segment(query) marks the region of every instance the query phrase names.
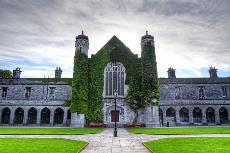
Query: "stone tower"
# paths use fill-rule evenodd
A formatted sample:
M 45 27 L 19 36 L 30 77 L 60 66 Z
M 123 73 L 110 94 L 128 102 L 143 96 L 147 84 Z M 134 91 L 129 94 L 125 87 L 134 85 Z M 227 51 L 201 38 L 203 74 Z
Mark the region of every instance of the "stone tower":
M 159 122 L 159 107 L 158 105 L 160 92 L 159 91 L 159 82 L 157 72 L 157 67 L 155 51 L 154 38 L 153 36 L 148 34 L 148 31 L 146 31 L 146 35 L 142 36 L 141 39 L 141 47 L 142 49 L 141 54 L 141 58 L 142 78 L 142 87 L 143 99 L 146 106 L 145 111 L 145 121 L 146 127 L 157 127 L 160 125 Z
M 89 41 L 88 36 L 84 35 L 83 31 L 82 30 L 82 34 L 77 36 L 76 39 L 75 44 L 76 50 L 75 48 L 74 65 L 73 71 L 72 88 L 72 93 L 70 109 L 72 113 L 71 116 L 71 126 L 74 127 L 84 127 L 85 121 L 85 115 L 87 114 L 88 104 L 88 82 L 89 84 L 88 75 L 88 57 Z
M 211 66 L 209 69 L 210 78 L 214 79 L 217 78 L 218 78 L 217 71 L 217 69 L 216 68 Z
M 18 67 L 14 70 L 13 71 L 13 78 L 17 78 L 15 79 L 20 78 L 21 71 L 19 67 Z
M 61 68 L 59 67 L 57 67 L 55 71 L 55 78 L 61 78 L 62 72 Z
M 75 45 L 76 51 L 75 49 L 76 52 L 79 51 L 86 54 L 88 57 L 89 42 L 88 36 L 84 35 L 83 31 L 82 30 L 82 34 L 77 36 L 76 38 Z
M 177 69 L 174 69 L 170 67 L 170 69 L 169 67 L 167 73 L 168 71 L 168 78 L 176 78 L 175 70 Z

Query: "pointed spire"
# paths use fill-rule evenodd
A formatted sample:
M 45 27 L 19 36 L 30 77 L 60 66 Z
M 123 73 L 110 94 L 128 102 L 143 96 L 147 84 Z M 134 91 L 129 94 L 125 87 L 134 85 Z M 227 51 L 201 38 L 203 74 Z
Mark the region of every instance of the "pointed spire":
M 146 31 L 146 35 L 148 35 L 148 31 Z
M 82 35 L 84 35 L 84 31 L 82 29 Z

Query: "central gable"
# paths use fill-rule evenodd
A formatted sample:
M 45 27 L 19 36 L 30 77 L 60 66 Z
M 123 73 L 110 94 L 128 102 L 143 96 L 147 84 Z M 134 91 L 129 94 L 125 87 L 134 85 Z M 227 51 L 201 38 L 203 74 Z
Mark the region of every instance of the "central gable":
M 113 36 L 95 55 L 92 55 L 90 60 L 91 62 L 91 67 L 98 67 L 95 69 L 101 70 L 97 72 L 101 74 L 98 75 L 104 74 L 103 73 L 103 71 L 106 65 L 110 62 L 114 63 L 115 62 L 119 62 L 123 64 L 127 71 L 127 78 L 126 83 L 129 82 L 129 81 L 134 74 L 132 73 L 136 72 L 137 68 L 139 67 L 138 64 L 140 60 L 137 54 L 133 54 L 129 48 L 121 41 L 115 36 Z
M 93 116 L 91 117 L 93 118 L 99 116 L 99 118 L 98 119 L 96 118 L 92 120 L 100 120 L 103 118 L 103 114 L 100 110 L 104 109 L 103 108 L 103 102 L 102 104 L 103 98 L 104 76 L 104 70 L 108 63 L 120 62 L 124 67 L 126 71 L 126 75 L 125 82 L 126 85 L 129 85 L 130 82 L 132 82 L 133 78 L 138 76 L 139 74 L 140 76 L 140 58 L 138 58 L 138 55 L 133 54 L 128 47 L 125 46 L 123 42 L 122 42 L 115 36 L 113 36 L 96 54 L 91 56 L 92 57 L 88 59 L 89 77 L 89 101 L 90 103 L 93 107 L 91 111 L 92 113 L 87 115 Z
M 101 54 L 106 55 L 107 55 L 108 59 L 112 62 L 119 62 L 119 57 L 124 55 L 127 56 L 131 56 L 135 58 L 138 58 L 138 55 L 137 54 L 133 54 L 129 48 L 121 41 L 114 35 L 98 52 L 94 55 L 91 56 L 100 56 Z

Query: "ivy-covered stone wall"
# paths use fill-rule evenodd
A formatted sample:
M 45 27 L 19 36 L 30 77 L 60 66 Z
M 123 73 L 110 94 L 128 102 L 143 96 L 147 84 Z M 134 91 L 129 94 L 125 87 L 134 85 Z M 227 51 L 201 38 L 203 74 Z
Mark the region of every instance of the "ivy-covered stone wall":
M 75 53 L 74 62 L 73 78 L 72 83 L 72 97 L 70 103 L 71 112 L 76 112 L 80 114 L 87 114 L 88 112 L 88 72 L 88 59 L 87 55 L 86 55 L 79 50 Z
M 129 85 L 128 94 L 126 98 L 127 103 L 134 112 L 138 112 L 138 109 L 143 108 L 147 105 L 151 103 L 154 98 L 158 101 L 159 97 L 159 84 L 157 76 L 157 72 L 155 54 L 155 48 L 150 46 L 146 46 L 142 52 L 142 58 L 138 58 L 138 56 L 134 54 L 114 35 L 95 55 L 93 55 L 88 60 L 87 56 L 79 51 L 76 52 L 74 63 L 74 71 L 72 85 L 72 98 L 70 101 L 66 101 L 69 106 L 71 106 L 71 112 L 76 112 L 86 114 L 86 118 L 88 122 L 99 123 L 103 122 L 103 99 L 104 75 L 104 70 L 106 66 L 109 62 L 119 62 L 123 64 L 126 70 L 126 77 L 125 84 Z
M 104 75 L 104 70 L 106 66 L 109 62 L 120 62 L 125 66 L 126 70 L 127 77 L 126 78 L 126 84 L 129 84 L 133 78 L 133 77 L 137 71 L 138 67 L 138 56 L 133 54 L 116 36 L 113 36 L 97 54 L 93 55 L 92 56 L 89 60 L 89 103 L 88 118 L 90 122 L 102 122 L 103 120 L 103 97 Z
M 158 77 L 157 72 L 157 65 L 156 60 L 155 49 L 154 45 L 150 42 L 146 44 L 145 44 L 142 49 L 141 65 L 142 79 L 142 91 L 143 101 L 147 107 L 148 104 L 158 105 L 160 96 L 160 90 Z

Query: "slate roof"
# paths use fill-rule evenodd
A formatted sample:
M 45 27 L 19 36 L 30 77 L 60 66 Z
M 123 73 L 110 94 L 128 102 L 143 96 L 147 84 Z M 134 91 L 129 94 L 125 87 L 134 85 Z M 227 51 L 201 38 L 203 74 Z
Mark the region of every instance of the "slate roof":
M 230 78 L 218 78 L 214 79 L 208 78 L 159 78 L 160 84 L 230 84 Z
M 57 85 L 71 85 L 72 79 L 73 78 L 59 78 L 61 79 L 51 78 L 47 79 L 46 77 L 46 79 L 42 78 L 22 78 L 16 79 L 11 78 L 7 79 L 0 79 L 0 85 L 20 85 L 18 84 L 23 85 L 33 85 L 48 84 L 46 83 Z

